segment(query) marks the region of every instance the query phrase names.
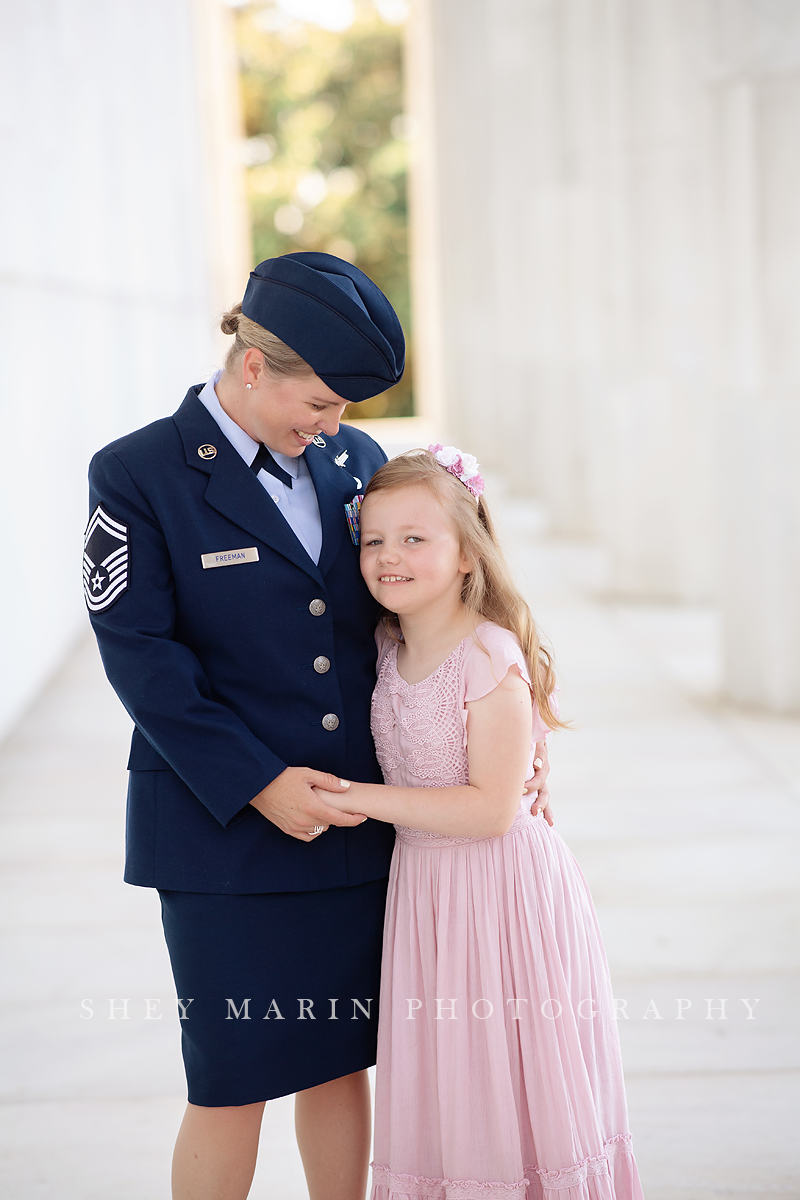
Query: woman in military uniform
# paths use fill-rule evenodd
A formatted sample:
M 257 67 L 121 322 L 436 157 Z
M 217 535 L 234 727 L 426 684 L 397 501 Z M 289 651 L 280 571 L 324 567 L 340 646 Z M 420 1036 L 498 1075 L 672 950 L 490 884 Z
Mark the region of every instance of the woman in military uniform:
M 264 1101 L 297 1092 L 297 1133 L 312 1200 L 355 1200 L 365 1192 L 369 1138 L 369 1090 L 364 1069 L 374 1063 L 383 905 L 393 839 L 392 826 L 340 814 L 317 799 L 311 786 L 340 790 L 339 778 L 380 782 L 369 729 L 369 704 L 375 676 L 375 606 L 361 579 L 352 518 L 357 498 L 386 456 L 366 434 L 339 424 L 346 402 L 363 400 L 396 384 L 404 369 L 404 339 L 397 317 L 381 291 L 357 268 L 328 254 L 300 253 L 265 261 L 251 275 L 242 305 L 224 317 L 223 329 L 235 339 L 222 373 L 190 389 L 178 411 L 105 447 L 92 460 L 84 571 L 87 601 L 108 677 L 135 723 L 129 762 L 126 881 L 160 890 L 165 932 L 177 988 L 189 1101 L 174 1155 L 173 1184 L 175 1200 L 237 1200 L 250 1190 Z

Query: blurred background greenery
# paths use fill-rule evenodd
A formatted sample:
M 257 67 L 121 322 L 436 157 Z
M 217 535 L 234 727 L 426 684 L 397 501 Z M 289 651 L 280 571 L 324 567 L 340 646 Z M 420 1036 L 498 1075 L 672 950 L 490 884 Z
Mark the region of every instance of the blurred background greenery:
M 348 408 L 344 418 L 405 416 L 413 414 L 406 188 L 407 143 L 412 131 L 403 110 L 403 21 L 405 6 L 401 0 L 316 0 L 263 0 L 234 6 L 246 133 L 245 151 L 249 202 L 252 216 L 254 262 L 298 250 L 327 251 L 357 264 L 386 294 L 399 314 L 407 339 L 407 367 L 402 383 L 379 396 Z M 318 20 L 302 19 L 316 12 Z

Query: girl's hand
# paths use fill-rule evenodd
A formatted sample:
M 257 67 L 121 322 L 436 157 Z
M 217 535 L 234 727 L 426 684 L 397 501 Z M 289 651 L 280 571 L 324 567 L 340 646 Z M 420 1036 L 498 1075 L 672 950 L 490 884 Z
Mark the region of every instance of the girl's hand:
M 358 784 L 342 780 L 342 784 L 347 783 L 347 790 L 339 792 L 330 792 L 319 786 L 313 786 L 311 790 L 322 803 L 331 808 L 337 809 L 340 813 L 353 814 L 359 813 L 357 801 Z
M 542 812 L 548 824 L 552 827 L 554 822 L 550 805 L 550 794 L 546 782 L 550 769 L 546 741 L 536 742 L 534 762 L 535 772 L 531 779 L 525 781 L 525 794 L 536 792 L 537 796 L 531 808 L 532 816 Z

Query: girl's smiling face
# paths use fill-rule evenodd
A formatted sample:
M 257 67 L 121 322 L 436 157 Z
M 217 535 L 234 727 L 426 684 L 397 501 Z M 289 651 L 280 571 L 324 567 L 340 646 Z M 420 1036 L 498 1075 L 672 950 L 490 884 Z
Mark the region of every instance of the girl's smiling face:
M 434 493 L 425 486 L 411 485 L 367 495 L 360 512 L 361 571 L 370 592 L 385 608 L 401 617 L 414 615 L 426 609 L 460 605 L 464 577 L 470 570 L 469 561 L 461 551 L 454 524 L 447 517 Z

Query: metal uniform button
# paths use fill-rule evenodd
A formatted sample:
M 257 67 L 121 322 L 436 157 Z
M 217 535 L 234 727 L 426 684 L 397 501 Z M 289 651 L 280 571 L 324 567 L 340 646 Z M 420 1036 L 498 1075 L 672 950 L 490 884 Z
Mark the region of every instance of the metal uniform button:
M 313 599 L 309 605 L 309 611 L 314 616 L 320 616 L 325 613 L 327 605 L 322 599 Z
M 324 656 L 318 656 L 314 661 L 313 665 L 316 672 L 320 674 L 326 673 L 330 668 L 330 660 Z
M 323 728 L 328 731 L 335 731 L 339 725 L 339 717 L 332 713 L 324 715 L 322 722 Z

